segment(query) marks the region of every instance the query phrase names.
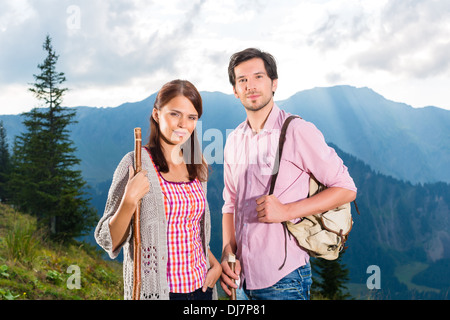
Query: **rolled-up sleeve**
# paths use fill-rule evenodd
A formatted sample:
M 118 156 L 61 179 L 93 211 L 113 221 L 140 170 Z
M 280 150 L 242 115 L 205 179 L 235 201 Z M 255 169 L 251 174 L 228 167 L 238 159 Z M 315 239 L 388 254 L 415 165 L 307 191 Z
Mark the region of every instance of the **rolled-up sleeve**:
M 235 211 L 236 187 L 235 188 L 232 172 L 232 168 L 233 162 L 230 156 L 230 150 L 233 150 L 234 136 L 235 135 L 231 134 L 228 139 L 224 149 L 224 185 L 223 196 L 224 204 L 222 208 L 222 213 L 234 213 Z
M 298 125 L 294 126 L 289 126 L 291 130 L 287 132 L 287 139 L 291 139 L 296 142 L 293 144 L 294 152 L 292 153 L 296 159 L 300 159 L 300 163 L 303 167 L 303 170 L 312 175 L 323 184 L 327 187 L 340 187 L 357 192 L 355 184 L 342 160 L 337 154 L 334 149 L 327 145 L 323 135 L 312 123 L 297 118 Z

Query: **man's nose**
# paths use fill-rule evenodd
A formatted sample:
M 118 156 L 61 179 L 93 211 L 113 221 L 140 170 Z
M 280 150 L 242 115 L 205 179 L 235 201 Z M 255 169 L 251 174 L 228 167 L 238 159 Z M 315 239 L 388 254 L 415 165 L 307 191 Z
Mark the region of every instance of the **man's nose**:
M 252 79 L 248 79 L 246 83 L 246 89 L 247 91 L 251 91 L 255 90 L 255 83 Z

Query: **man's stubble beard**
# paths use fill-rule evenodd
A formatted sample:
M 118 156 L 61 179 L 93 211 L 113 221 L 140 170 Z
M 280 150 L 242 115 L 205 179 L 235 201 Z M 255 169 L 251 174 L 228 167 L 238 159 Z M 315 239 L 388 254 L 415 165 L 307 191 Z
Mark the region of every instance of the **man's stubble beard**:
M 248 111 L 256 112 L 262 109 L 267 106 L 270 102 L 272 98 L 271 96 L 267 101 L 264 102 L 259 105 L 255 106 L 251 105 L 243 104 L 244 108 Z

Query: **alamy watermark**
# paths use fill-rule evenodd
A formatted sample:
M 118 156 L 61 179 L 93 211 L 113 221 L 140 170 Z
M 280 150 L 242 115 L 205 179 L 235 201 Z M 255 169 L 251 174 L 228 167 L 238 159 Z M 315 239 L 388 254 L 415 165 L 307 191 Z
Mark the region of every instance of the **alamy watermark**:
M 66 25 L 69 30 L 79 30 L 81 27 L 81 10 L 79 6 L 75 5 L 71 5 L 67 7 L 66 12 L 68 16 L 66 20 Z
M 76 289 L 80 289 L 81 287 L 81 271 L 79 266 L 77 265 L 71 265 L 67 268 L 66 272 L 71 274 L 67 280 L 66 285 L 66 287 L 70 290 Z
M 232 165 L 238 165 L 242 164 L 246 165 L 257 164 L 261 169 L 262 175 L 270 175 L 278 170 L 279 165 L 277 148 L 281 131 L 280 129 L 263 130 L 255 137 L 250 130 L 230 129 L 226 129 L 225 133 L 217 128 L 210 128 L 204 131 L 202 122 L 198 121 L 196 126 L 197 138 L 198 140 L 193 147 L 202 150 L 203 156 L 208 164 L 224 164 L 224 149 L 226 141 L 230 141 L 234 149 L 227 150 L 227 164 Z M 190 139 L 182 147 L 186 154 L 190 155 Z M 179 157 L 176 153 L 178 149 L 174 149 L 172 157 L 174 163 L 180 162 Z M 198 164 L 201 163 L 201 159 L 194 158 L 194 163 Z M 189 157 L 185 159 L 186 163 L 190 163 Z M 248 145 L 242 145 L 248 142 Z M 233 135 L 229 135 L 234 131 Z
M 366 271 L 367 274 L 371 274 L 367 279 L 366 284 L 368 289 L 370 290 L 377 289 L 381 289 L 381 270 L 379 266 L 375 265 L 369 265 Z

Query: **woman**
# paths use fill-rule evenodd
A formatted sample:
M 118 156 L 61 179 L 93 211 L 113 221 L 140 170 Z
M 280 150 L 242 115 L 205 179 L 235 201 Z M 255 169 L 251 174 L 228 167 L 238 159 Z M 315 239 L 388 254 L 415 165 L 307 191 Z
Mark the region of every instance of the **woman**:
M 134 153 L 130 152 L 123 158 L 115 171 L 104 214 L 95 231 L 96 242 L 108 252 L 111 258 L 116 258 L 123 246 L 124 252 L 124 299 L 131 299 L 133 283 L 133 239 L 130 224 L 138 202 L 142 198 L 141 211 L 141 241 L 142 245 L 141 268 L 141 299 L 210 299 L 218 297 L 214 286 L 221 273 L 221 266 L 209 249 L 210 233 L 210 214 L 206 196 L 206 186 L 208 167 L 201 153 L 195 129 L 198 120 L 202 114 L 202 102 L 200 94 L 189 81 L 175 80 L 164 85 L 157 95 L 150 120 L 150 135 L 148 144 L 142 149 L 142 171 L 134 175 L 133 164 Z

